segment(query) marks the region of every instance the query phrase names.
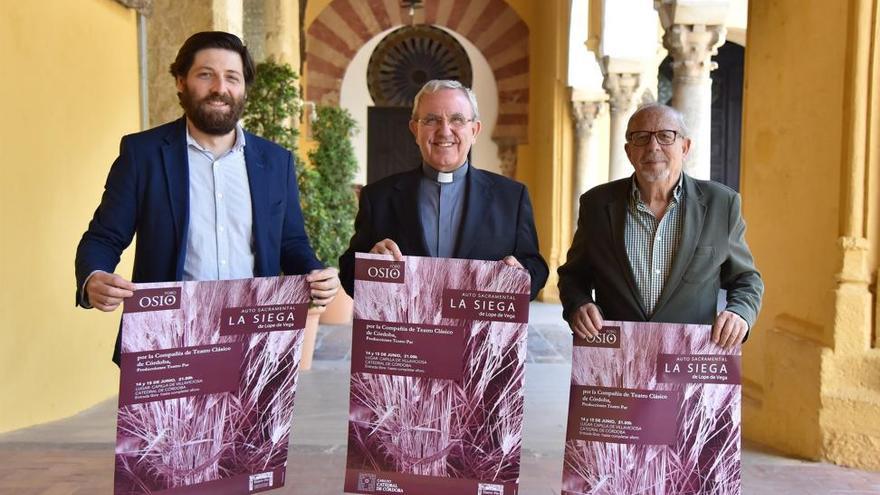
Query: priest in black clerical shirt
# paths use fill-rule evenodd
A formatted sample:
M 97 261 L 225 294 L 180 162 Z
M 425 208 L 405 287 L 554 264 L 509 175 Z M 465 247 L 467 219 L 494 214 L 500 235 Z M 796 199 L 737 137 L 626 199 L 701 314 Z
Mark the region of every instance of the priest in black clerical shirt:
M 354 252 L 390 254 L 398 258 L 404 255 L 443 257 L 499 261 L 527 270 L 531 277 L 531 299 L 535 298 L 547 280 L 548 268 L 539 251 L 531 203 L 525 185 L 499 175 L 478 169 L 467 161 L 468 153 L 481 128 L 476 99 L 472 91 L 456 81 L 434 80 L 427 83 L 415 97 L 412 117 L 409 125 L 422 154 L 422 164 L 412 170 L 387 177 L 362 189 L 354 233 L 348 249 L 340 258 L 340 276 L 344 289 L 354 296 Z

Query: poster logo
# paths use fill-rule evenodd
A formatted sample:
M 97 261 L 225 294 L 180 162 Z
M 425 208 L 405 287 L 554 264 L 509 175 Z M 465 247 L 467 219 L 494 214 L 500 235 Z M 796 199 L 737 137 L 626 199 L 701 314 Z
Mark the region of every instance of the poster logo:
M 249 481 L 249 491 L 252 491 L 260 489 L 271 488 L 273 485 L 273 472 L 269 471 L 271 472 L 267 472 L 251 475 L 250 474 Z
M 376 489 L 376 475 L 371 473 L 361 473 L 358 475 L 357 488 L 358 491 L 374 492 Z
M 621 338 L 620 327 L 612 326 L 606 326 L 601 329 L 595 337 L 589 337 L 585 339 L 575 336 L 574 345 L 582 347 L 617 348 L 620 348 L 620 342 Z
M 405 282 L 405 261 L 399 261 L 377 260 L 371 259 L 357 259 L 355 269 L 355 279 L 374 282 L 401 284 Z
M 181 301 L 181 291 L 180 287 L 175 287 L 171 288 L 149 289 L 136 290 L 133 296 L 124 300 L 124 312 L 129 313 L 168 310 L 179 309 Z
M 483 483 L 479 483 L 478 488 L 477 495 L 504 495 L 504 487 L 503 485 Z

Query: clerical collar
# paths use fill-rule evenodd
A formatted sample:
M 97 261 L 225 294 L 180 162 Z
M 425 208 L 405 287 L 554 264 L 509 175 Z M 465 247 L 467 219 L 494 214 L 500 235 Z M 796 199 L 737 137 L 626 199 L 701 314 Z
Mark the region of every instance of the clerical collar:
M 427 178 L 442 184 L 455 182 L 463 179 L 467 173 L 469 165 L 467 161 L 462 166 L 451 172 L 440 172 L 424 162 L 422 164 L 422 169 L 423 175 Z

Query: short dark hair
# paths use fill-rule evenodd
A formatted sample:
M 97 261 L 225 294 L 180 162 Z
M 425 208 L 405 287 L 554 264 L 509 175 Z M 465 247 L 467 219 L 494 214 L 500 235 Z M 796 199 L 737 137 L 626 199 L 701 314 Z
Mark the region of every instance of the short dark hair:
M 186 78 L 187 74 L 192 66 L 197 52 L 204 49 L 216 48 L 229 50 L 237 53 L 241 56 L 243 68 L 245 84 L 250 86 L 255 74 L 255 66 L 249 51 L 240 38 L 233 34 L 220 31 L 206 31 L 194 34 L 187 39 L 181 47 L 174 62 L 170 66 L 170 72 L 172 76 Z

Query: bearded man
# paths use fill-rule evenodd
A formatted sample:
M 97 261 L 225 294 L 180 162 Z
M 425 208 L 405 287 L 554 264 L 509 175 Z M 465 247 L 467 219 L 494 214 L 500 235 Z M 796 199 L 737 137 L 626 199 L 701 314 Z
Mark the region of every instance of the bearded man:
M 108 175 L 102 200 L 80 242 L 76 254 L 77 306 L 111 312 L 126 298 L 133 296 L 133 282 L 159 282 L 189 280 L 222 280 L 286 274 L 308 274 L 314 305 L 323 306 L 330 302 L 340 287 L 336 269 L 325 268 L 315 255 L 304 229 L 292 154 L 288 150 L 243 130 L 239 122 L 246 102 L 246 89 L 255 76 L 254 62 L 239 37 L 225 32 L 200 32 L 186 40 L 170 68 L 185 115 L 177 120 L 121 139 L 120 152 Z M 113 273 L 125 248 L 137 233 L 132 281 Z M 119 335 L 112 360 L 119 362 Z

